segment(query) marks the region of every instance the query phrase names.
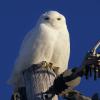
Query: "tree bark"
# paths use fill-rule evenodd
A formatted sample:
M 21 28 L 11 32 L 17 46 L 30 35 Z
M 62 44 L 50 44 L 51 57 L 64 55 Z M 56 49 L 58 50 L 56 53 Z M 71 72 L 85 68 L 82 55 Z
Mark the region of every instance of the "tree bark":
M 42 93 L 47 91 L 49 88 L 50 87 L 53 85 L 54 80 L 56 77 L 56 75 L 52 69 L 52 68 L 40 66 L 34 65 L 33 66 L 23 72 L 24 74 L 23 73 L 24 77 L 26 90 L 27 99 L 30 100 L 45 100 L 47 99 L 43 99 L 43 97 Z M 56 95 L 55 97 L 50 100 L 58 100 L 58 98 Z

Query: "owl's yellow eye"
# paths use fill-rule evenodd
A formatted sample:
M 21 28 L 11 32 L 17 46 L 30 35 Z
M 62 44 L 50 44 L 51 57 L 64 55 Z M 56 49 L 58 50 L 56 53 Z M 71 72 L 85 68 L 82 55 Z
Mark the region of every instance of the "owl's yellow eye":
M 61 20 L 61 18 L 57 18 L 57 20 Z
M 46 20 L 47 20 L 51 19 L 48 17 L 43 18 Z

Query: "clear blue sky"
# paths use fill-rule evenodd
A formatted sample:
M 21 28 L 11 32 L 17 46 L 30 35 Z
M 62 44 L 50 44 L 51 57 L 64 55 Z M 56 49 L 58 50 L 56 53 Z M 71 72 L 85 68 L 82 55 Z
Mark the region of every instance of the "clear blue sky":
M 25 34 L 35 25 L 36 21 L 41 14 L 42 13 L 49 10 L 56 10 L 60 12 L 66 16 L 67 20 L 68 28 L 70 33 L 71 45 L 71 55 L 69 65 L 70 67 L 78 66 L 80 65 L 86 53 L 100 37 L 100 0 L 0 0 L 0 69 L 1 67 L 0 74 L 0 100 L 10 100 L 11 91 L 11 87 L 6 84 L 6 82 L 10 75 L 13 67 L 14 62 L 18 54 L 19 48 Z M 90 96 L 97 91 L 100 95 L 100 79 L 96 80 L 98 81 L 93 81 L 92 77 L 89 81 L 87 81 L 83 78 L 81 83 L 79 87 L 78 85 L 78 90 L 79 90 L 84 94 Z

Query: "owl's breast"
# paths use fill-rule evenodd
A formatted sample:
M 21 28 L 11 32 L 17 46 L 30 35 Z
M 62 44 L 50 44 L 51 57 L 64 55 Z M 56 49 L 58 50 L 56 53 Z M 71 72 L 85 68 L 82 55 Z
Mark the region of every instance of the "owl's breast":
M 60 68 L 59 71 L 60 69 L 60 73 L 61 73 L 67 68 L 69 59 L 70 51 L 70 45 L 69 36 L 66 35 L 68 34 L 63 34 L 61 37 L 60 35 L 56 42 L 53 54 L 51 61 L 54 65 Z

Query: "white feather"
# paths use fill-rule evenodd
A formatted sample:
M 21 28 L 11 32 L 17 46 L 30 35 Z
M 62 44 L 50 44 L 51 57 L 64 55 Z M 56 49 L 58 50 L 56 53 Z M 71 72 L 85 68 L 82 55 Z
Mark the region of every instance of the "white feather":
M 70 43 L 68 29 L 67 29 L 65 17 L 56 11 L 49 11 L 41 15 L 34 29 L 27 34 L 24 39 L 22 43 L 20 51 L 14 67 L 13 73 L 11 78 L 10 79 L 10 83 L 18 87 L 23 85 L 23 82 L 21 82 L 22 78 L 21 72 L 29 67 L 33 64 L 37 64 L 43 61 L 52 62 L 54 65 L 55 66 L 59 67 L 59 74 L 63 72 L 67 68 L 69 59 L 70 51 Z M 48 17 L 49 19 L 49 20 L 45 18 Z M 60 18 L 60 20 L 57 19 Z

